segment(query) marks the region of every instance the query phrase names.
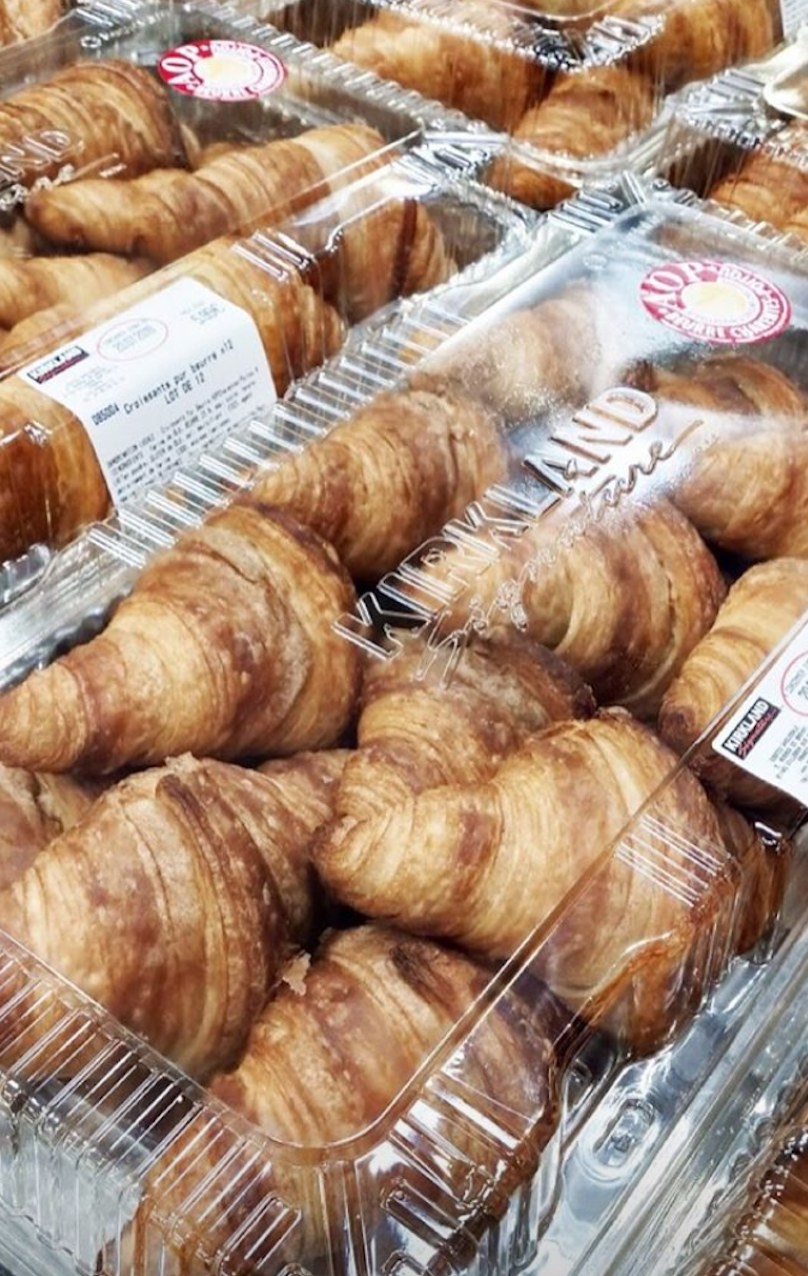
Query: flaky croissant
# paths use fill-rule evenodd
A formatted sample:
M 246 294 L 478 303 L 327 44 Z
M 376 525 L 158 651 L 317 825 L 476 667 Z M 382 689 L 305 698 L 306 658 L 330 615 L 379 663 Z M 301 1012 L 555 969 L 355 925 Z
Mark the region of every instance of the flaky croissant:
M 659 729 L 664 739 L 679 752 L 683 752 L 708 728 L 798 619 L 808 610 L 808 560 L 785 558 L 751 566 L 732 586 L 709 632 L 697 644 L 664 696 L 659 715 Z M 718 792 L 743 805 L 762 807 L 782 803 L 783 794 L 706 747 L 693 760 L 692 765 Z
M 67 162 L 84 172 L 102 170 L 133 176 L 156 167 L 169 167 L 186 162 L 180 131 L 172 112 L 165 87 L 146 69 L 124 60 L 111 59 L 87 62 L 81 61 L 60 70 L 49 79 L 18 91 L 0 103 L 0 146 L 13 156 L 26 134 L 36 136 L 43 128 L 71 139 L 69 150 L 48 160 L 36 149 L 29 160 L 19 158 L 19 181 L 27 182 L 32 178 L 55 177 Z
M 114 294 L 149 273 L 146 263 L 131 261 L 105 253 L 93 253 L 85 256 L 40 256 L 22 260 L 0 259 L 0 326 L 10 329 L 35 313 L 56 305 L 69 303 L 78 311 L 100 299 Z
M 278 221 L 337 187 L 340 173 L 342 184 L 367 170 L 371 155 L 384 148 L 384 139 L 374 130 L 357 123 L 308 130 L 295 139 L 275 139 L 261 146 L 232 148 L 216 154 L 193 172 L 159 169 L 130 180 L 88 179 L 32 193 L 25 205 L 25 217 L 51 244 L 143 256 L 159 264 L 168 263 L 219 236 L 238 231 L 260 218 L 263 224 Z
M 455 107 L 498 128 L 512 129 L 530 103 L 542 95 L 546 73 L 541 63 L 529 47 L 520 49 L 515 25 L 510 17 L 489 4 L 466 0 L 450 22 L 427 18 L 413 21 L 383 10 L 366 23 L 346 31 L 329 49 L 335 55 L 451 107 Z
M 714 810 L 694 775 L 677 766 L 676 756 L 623 710 L 612 710 L 588 721 L 554 724 L 503 762 L 493 778 L 484 784 L 444 786 L 409 796 L 379 816 L 362 820 L 343 819 L 324 829 L 314 845 L 318 873 L 337 897 L 366 914 L 387 919 L 416 932 L 445 937 L 494 957 L 512 953 L 564 903 L 564 909 L 539 950 L 534 966 L 563 1000 L 589 1017 L 615 1016 L 631 1040 L 642 1047 L 658 1039 L 699 995 L 708 971 L 693 958 L 696 947 L 734 945 L 734 913 L 726 901 L 736 885 Z M 634 841 L 629 834 L 617 852 L 609 851 L 630 819 L 653 797 Z M 588 886 L 572 894 L 586 874 Z
M 69 777 L 0 766 L 0 891 L 21 876 L 45 846 L 62 833 L 72 828 L 87 812 L 102 789 L 102 785 Z
M 689 81 L 702 79 L 739 62 L 762 55 L 773 48 L 779 37 L 773 6 L 766 0 L 678 0 L 673 4 L 666 0 L 618 0 L 608 8 L 611 16 L 634 20 L 656 19 L 660 30 L 644 45 L 632 61 L 653 73 L 669 90 Z
M 50 30 L 67 9 L 64 0 L 2 0 L 0 7 L 0 44 L 11 44 L 43 34 Z
M 448 388 L 478 400 L 510 422 L 529 421 L 563 401 L 579 404 L 611 384 L 625 357 L 619 335 L 615 333 L 614 306 L 596 287 L 575 283 L 557 295 L 484 325 L 473 324 L 426 361 L 412 379 L 413 385 L 442 394 Z
M 774 154 L 765 146 L 751 151 L 739 167 L 716 183 L 709 192 L 709 197 L 731 208 L 738 209 L 755 222 L 766 222 L 783 229 L 794 229 L 794 222 L 798 223 L 808 204 L 808 173 L 798 159 L 808 140 L 808 130 L 804 124 L 796 122 L 776 134 L 776 148 L 778 153 Z M 790 160 L 788 152 L 793 146 L 795 154 Z
M 437 1157 L 464 1172 L 462 1244 L 498 1216 L 516 1184 L 531 1177 L 557 1122 L 560 1067 L 554 1047 L 563 1021 L 560 1007 L 541 985 L 506 988 L 473 1030 L 455 1028 L 486 990 L 492 972 L 478 962 L 438 944 L 373 924 L 330 934 L 307 967 L 291 975 L 254 1024 L 243 1060 L 235 1070 L 214 1078 L 212 1093 L 272 1137 L 279 1154 L 263 1143 L 263 1169 L 248 1144 L 239 1146 L 221 1125 L 218 1139 L 202 1136 L 193 1123 L 178 1133 L 152 1170 L 132 1240 L 133 1270 L 148 1270 L 149 1217 L 156 1206 L 184 1218 L 185 1206 L 211 1171 L 222 1175 L 216 1220 L 211 1219 L 205 1239 L 228 1240 L 231 1258 L 248 1264 L 247 1249 L 236 1238 L 253 1207 L 270 1193 L 299 1213 L 299 1224 L 280 1237 L 273 1257 L 309 1268 L 318 1255 L 334 1250 L 327 1226 L 343 1227 L 344 1203 L 319 1173 L 312 1158 L 283 1156 L 283 1146 L 317 1150 L 341 1143 L 344 1157 L 355 1157 L 346 1141 L 367 1134 L 364 1145 L 384 1145 L 402 1109 L 410 1109 L 421 1094 L 430 1129 L 402 1117 L 411 1152 L 374 1165 L 374 1199 L 363 1202 L 363 1218 L 374 1231 L 385 1226 L 380 1204 L 395 1194 L 405 1199 L 423 1183 L 423 1165 Z M 457 1102 L 432 1104 L 418 1071 L 426 1062 L 433 1075 L 457 1049 L 450 1080 Z M 447 1236 L 445 1205 L 440 1208 L 441 1232 Z
M 244 500 L 258 500 L 284 509 L 332 544 L 349 572 L 357 579 L 372 580 L 391 568 L 506 473 L 506 449 L 498 420 L 490 412 L 457 393 L 440 394 L 408 389 L 382 393 L 331 432 L 260 475 Z
M 125 290 L 116 299 L 97 302 L 76 326 L 74 336 L 114 316 L 178 278 L 193 278 L 249 313 L 255 321 L 279 395 L 296 378 L 335 352 L 344 337 L 344 324 L 324 296 L 331 298 L 349 320 L 360 319 L 393 297 L 427 288 L 451 275 L 454 265 L 437 223 L 418 201 L 392 193 L 386 199 L 371 182 L 361 189 L 329 200 L 323 218 L 307 224 L 313 242 L 300 250 L 298 263 L 291 264 L 287 245 L 281 248 L 270 235 L 258 232 L 246 239 L 223 236 Z M 84 524 L 109 512 L 109 497 L 100 467 L 83 426 L 76 417 L 21 378 L 11 376 L 0 387 L 0 432 L 3 469 L 0 474 L 0 560 L 18 554 L 39 540 L 57 547 L 69 541 Z M 63 330 L 54 338 L 24 348 L 27 359 L 47 353 L 66 336 Z M 6 349 L 3 364 L 8 367 L 12 354 Z M 22 354 L 14 337 L 13 355 Z M 301 269 L 314 283 L 304 283 Z
M 152 560 L 102 633 L 0 697 L 0 757 L 10 763 L 57 771 L 74 768 L 106 774 L 128 764 L 151 764 L 184 751 L 224 758 L 288 753 L 334 744 L 349 722 L 358 688 L 360 652 L 332 629 L 332 623 L 356 598 L 349 580 L 331 548 L 287 517 L 266 509 L 233 506 L 211 516 L 203 526 L 184 533 L 173 547 Z
M 741 880 L 738 902 L 739 910 L 736 947 L 739 953 L 747 953 L 770 932 L 773 923 L 780 913 L 793 864 L 793 847 L 790 841 L 762 825 L 748 821 L 741 813 L 723 802 L 715 802 L 715 806 L 725 847 L 738 866 Z
M 515 139 L 529 144 L 541 153 L 531 162 L 512 152 L 498 158 L 490 168 L 487 180 L 496 188 L 536 208 L 548 210 L 575 192 L 576 187 L 553 169 L 553 158 L 557 156 L 584 160 L 604 155 L 632 134 L 647 126 L 653 117 L 655 104 L 654 86 L 646 74 L 619 64 L 589 67 L 579 72 L 559 76 L 544 100 L 526 112 L 513 133 Z
M 349 757 L 342 777 L 336 807 L 338 816 L 360 819 L 386 811 L 410 794 L 441 785 L 481 783 L 493 774 L 503 759 L 551 721 L 590 716 L 595 706 L 591 692 L 566 664 L 526 636 L 506 630 L 489 638 L 471 641 L 448 676 L 441 663 L 429 664 L 422 642 L 417 638 L 386 663 L 370 662 L 365 669 L 357 730 L 358 747 Z
M 670 503 L 660 500 L 651 505 L 623 503 L 594 520 L 584 515 L 570 519 L 562 536 L 553 520 L 537 520 L 477 574 L 467 592 L 458 590 L 444 625 L 484 627 L 509 622 L 518 624 L 532 638 L 555 651 L 591 685 L 599 702 L 623 705 L 642 717 L 655 715 L 664 692 L 692 648 L 712 624 L 726 589 L 715 560 L 691 524 Z M 433 566 L 425 565 L 422 570 L 448 583 L 463 576 L 455 571 L 456 551 L 452 550 Z
M 0 385 L 0 476 L 0 560 L 16 555 L 38 541 L 57 547 L 69 541 L 83 525 L 108 513 L 110 500 L 103 474 L 85 428 L 70 411 L 18 376 L 11 376 Z M 247 311 L 255 320 L 277 391 L 281 393 L 293 379 L 334 352 L 343 338 L 343 327 L 335 311 L 292 268 L 283 273 L 266 269 L 239 248 L 239 242 L 222 238 L 186 257 L 173 277 L 191 277 Z M 100 300 L 84 314 L 78 332 L 104 321 L 170 282 L 164 273 L 137 282 L 114 299 Z M 64 340 L 63 331 L 23 348 L 26 359 L 40 357 Z M 3 357 L 7 367 L 12 358 L 7 349 Z M 16 355 L 18 334 L 12 347 Z
M 774 367 L 753 358 L 729 355 L 710 358 L 675 371 L 648 367 L 634 381 L 655 398 L 660 407 L 659 422 L 673 438 L 686 429 L 689 435 L 679 454 L 683 469 L 674 479 L 670 497 L 709 542 L 751 558 L 808 555 L 808 404 L 796 385 Z
M 184 757 L 122 781 L 99 798 L 82 821 L 43 850 L 26 874 L 0 896 L 0 924 L 8 932 L 192 1074 L 202 1075 L 234 1061 L 284 962 L 309 935 L 315 911 L 314 883 L 306 850 L 313 831 L 328 817 L 342 755 L 301 756 L 292 784 L 285 775 L 273 777 L 226 764 Z

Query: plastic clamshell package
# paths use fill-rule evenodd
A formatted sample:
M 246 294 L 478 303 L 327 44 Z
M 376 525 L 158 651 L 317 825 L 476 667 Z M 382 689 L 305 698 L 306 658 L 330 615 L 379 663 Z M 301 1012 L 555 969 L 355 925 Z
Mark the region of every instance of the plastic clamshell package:
M 399 292 L 420 291 L 492 252 L 510 235 L 526 234 L 529 217 L 497 194 L 468 186 L 457 170 L 444 172 L 426 155 L 408 167 L 406 153 L 419 139 L 421 126 L 401 105 L 409 96 L 397 90 L 366 110 L 374 124 L 356 123 L 356 74 L 337 67 L 331 78 L 293 37 L 264 31 L 253 22 L 203 4 L 166 10 L 131 38 L 133 65 L 141 74 L 165 46 L 186 48 L 202 35 L 232 38 L 287 67 L 285 85 L 261 101 L 214 103 L 177 92 L 185 117 L 199 135 L 207 115 L 227 123 L 235 148 L 196 172 L 212 174 L 190 191 L 193 174 L 177 171 L 166 195 L 135 191 L 144 180 L 79 180 L 34 194 L 25 205 L 48 203 L 88 240 L 97 227 L 103 251 L 69 257 L 72 271 L 98 260 L 142 272 L 139 263 L 110 258 L 111 238 L 170 263 L 83 307 L 54 306 L 27 317 L 7 338 L 0 359 L 5 371 L 0 394 L 5 400 L 3 464 L 5 530 L 0 556 L 6 562 L 6 597 L 42 570 L 52 548 L 69 540 L 81 526 L 166 478 L 172 469 L 212 443 L 334 351 L 349 329 Z M 180 375 L 202 376 L 201 358 L 216 362 L 215 336 L 230 347 L 229 375 L 219 359 L 216 404 L 184 400 L 182 420 L 173 421 L 174 449 L 143 467 L 143 451 L 127 448 L 137 421 L 151 431 L 149 409 L 160 385 L 176 399 Z M 137 323 L 149 325 L 159 348 L 141 343 L 138 361 L 126 350 L 130 368 L 123 391 L 78 390 L 81 408 L 62 389 L 78 358 L 98 378 L 100 350 L 110 331 L 126 334 Z M 262 187 L 253 181 L 253 149 L 237 144 L 262 130 L 288 149 L 284 158 L 261 160 L 266 192 L 275 181 L 275 209 L 263 206 Z M 109 464 L 89 445 L 91 424 L 127 452 L 131 474 L 116 486 Z M 206 319 L 206 297 L 222 311 L 210 334 L 191 335 L 189 285 L 196 290 L 196 319 Z M 254 216 L 246 217 L 239 199 L 225 200 L 229 182 L 249 186 Z M 14 269 L 42 272 L 55 257 L 14 265 Z M 252 383 L 247 385 L 245 322 L 252 345 Z M 361 259 L 362 233 L 375 259 Z M 174 325 L 160 345 L 172 305 Z M 303 219 L 306 203 L 317 202 L 318 211 Z M 159 314 L 147 313 L 159 294 Z
M 768 224 L 793 237 L 797 249 L 808 240 L 805 211 L 808 188 L 808 127 L 806 123 L 804 95 L 808 60 L 808 42 L 803 34 L 780 48 L 771 57 L 725 73 L 694 86 L 680 96 L 667 127 L 658 171 L 678 186 L 687 187 L 762 225 Z
M 301 516 L 293 476 L 323 456 L 326 494 L 334 447 L 356 435 L 372 461 L 372 414 L 383 406 L 391 444 L 408 412 L 447 406 L 458 491 L 467 447 L 483 444 L 496 476 L 451 521 L 411 527 L 392 454 L 375 476 L 396 494 L 331 536 L 340 558 L 364 581 L 374 552 L 381 581 L 338 621 L 347 648 L 380 650 L 391 659 L 368 665 L 356 751 L 361 801 L 374 801 L 373 723 L 367 712 L 427 695 L 427 708 L 393 716 L 414 764 L 404 781 L 388 757 L 388 780 L 399 788 L 388 826 L 371 811 L 338 820 L 318 842 L 317 865 L 338 896 L 355 905 L 338 863 L 347 838 L 370 829 L 369 851 L 397 838 L 396 815 L 409 818 L 408 867 L 418 873 L 422 846 L 439 862 L 442 832 L 424 822 L 438 793 L 442 825 L 474 836 L 464 854 L 483 854 L 496 784 L 529 779 L 509 807 L 533 820 L 545 787 L 559 781 L 551 750 L 577 765 L 575 803 L 556 792 L 554 821 L 511 842 L 526 859 L 518 880 L 541 880 L 542 899 L 501 887 L 490 865 L 488 893 L 453 883 L 451 856 L 442 887 L 452 895 L 448 926 L 428 880 L 403 900 L 381 899 L 380 914 L 462 942 L 465 911 L 479 910 L 473 947 L 495 959 L 498 973 L 476 979 L 415 1053 L 410 1075 L 379 1082 L 379 1095 L 329 1138 L 310 1133 L 343 1109 L 346 1081 L 321 1073 L 325 1110 L 311 1096 L 308 1054 L 298 1057 L 284 1128 L 262 1132 L 230 1109 L 251 1112 L 237 1072 L 218 1076 L 213 1099 L 12 942 L 6 943 L 0 1053 L 3 1068 L 0 1196 L 5 1212 L 88 1271 L 152 1272 L 328 1270 L 350 1272 L 594 1272 L 616 1242 L 611 1220 L 642 1194 L 643 1170 L 666 1156 L 663 1145 L 764 1012 L 804 925 L 804 865 L 787 851 L 792 809 L 778 810 L 767 790 L 745 818 L 713 805 L 694 777 L 642 722 L 615 708 L 596 714 L 575 676 L 548 656 L 536 661 L 527 594 L 506 587 L 507 550 L 544 529 L 569 532 L 520 581 L 539 588 L 577 547 L 598 564 L 623 616 L 643 613 L 666 554 L 681 576 L 663 583 L 673 612 L 685 610 L 688 573 L 711 582 L 713 616 L 701 611 L 678 649 L 678 662 L 714 620 L 725 586 L 708 550 L 675 503 L 697 492 L 698 460 L 759 436 L 766 392 L 802 404 L 805 273 L 783 246 L 632 180 L 611 196 L 582 201 L 544 223 L 528 256 L 501 254 L 498 272 L 482 262 L 422 299 L 401 303 L 389 322 L 356 334 L 341 355 L 297 385 L 266 426 L 248 425 L 219 455 L 190 470 L 162 498 L 81 537 L 35 592 L 0 615 L 0 638 L 7 677 L 20 644 L 42 642 L 30 619 L 73 617 L 61 642 L 80 637 L 76 593 L 90 604 L 85 563 L 114 598 L 136 567 L 235 488 Z M 610 703 L 628 702 L 652 719 L 674 664 L 660 674 L 640 648 L 611 667 L 548 635 Z M 286 1010 L 293 1038 L 306 988 L 327 1025 L 330 947 L 291 969 L 269 1015 Z M 531 669 L 543 669 L 566 709 L 580 715 L 525 740 L 514 721 Z M 396 998 L 400 976 L 420 996 L 419 940 L 400 936 L 378 992 Z M 725 794 L 736 773 L 716 772 L 702 738 L 688 757 Z M 730 422 L 721 417 L 727 379 L 736 375 L 759 395 L 745 412 L 730 393 Z M 445 590 L 469 573 L 441 574 L 456 551 L 477 563 L 472 592 Z M 775 410 L 762 427 L 769 447 L 801 437 Z M 388 1021 L 372 1058 L 399 1058 L 401 1023 Z M 339 1054 L 352 1095 L 370 1084 L 360 1057 Z M 558 840 L 559 871 L 529 862 L 547 837 Z M 0 899 L 0 920 L 21 935 L 8 899 L 21 897 L 15 883 Z M 640 574 L 619 558 L 642 548 L 642 534 L 654 542 Z M 442 790 L 430 789 L 430 766 L 464 774 Z M 579 563 L 567 578 L 597 590 L 598 576 Z M 427 474 L 434 443 L 419 433 L 419 474 Z M 386 534 L 361 550 L 363 529 L 380 519 Z M 294 1126 L 299 1103 L 314 1105 L 314 1127 Z M 487 582 L 500 575 L 495 604 L 484 623 Z M 738 550 L 721 552 L 724 570 L 740 573 Z M 53 848 L 33 871 L 46 884 Z M 587 763 L 587 740 L 610 762 Z M 372 924 L 339 935 L 385 934 Z M 494 720 L 501 729 L 494 746 L 483 735 Z M 433 676 L 449 655 L 453 678 Z M 455 617 L 438 642 L 435 620 Z M 416 916 L 430 898 L 435 916 Z M 317 532 L 316 507 L 304 519 Z M 5 737 L 9 700 L 0 706 Z
M 657 154 L 661 136 L 653 124 L 664 118 L 667 98 L 684 84 L 770 50 L 784 37 L 784 19 L 775 0 L 671 0 L 622 0 L 618 3 L 478 4 L 448 0 L 409 0 L 403 3 L 307 0 L 279 3 L 242 0 L 242 7 L 362 67 L 512 136 L 488 138 L 488 181 L 537 208 L 550 208 L 582 186 L 603 185 L 625 168 L 648 170 Z M 796 11 L 786 17 L 787 32 L 808 12 L 799 2 Z

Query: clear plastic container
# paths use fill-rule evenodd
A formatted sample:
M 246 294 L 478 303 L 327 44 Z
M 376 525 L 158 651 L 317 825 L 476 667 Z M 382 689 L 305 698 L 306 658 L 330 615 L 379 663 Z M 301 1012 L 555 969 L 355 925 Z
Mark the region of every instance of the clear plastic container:
M 176 138 L 192 139 L 211 158 L 194 170 L 156 168 L 136 178 L 120 176 L 120 156 L 97 161 L 109 175 L 96 178 L 96 164 L 24 194 L 25 223 L 49 228 L 51 254 L 0 265 L 6 310 L 26 308 L 0 348 L 4 527 L 0 548 L 12 592 L 84 525 L 133 500 L 284 393 L 292 380 L 331 355 L 354 326 L 398 296 L 437 285 L 505 244 L 525 241 L 530 220 L 505 199 L 465 181 L 456 168 L 444 171 L 425 150 L 420 159 L 408 157 L 426 133 L 399 90 L 386 93 L 383 103 L 363 94 L 357 74 L 324 70 L 311 49 L 216 6 L 203 4 L 147 10 L 110 44 L 101 44 L 83 66 L 89 77 L 112 66 L 142 77 L 165 102 Z M 279 80 L 271 93 L 243 92 L 227 80 L 257 66 L 259 77 L 278 69 Z M 220 70 L 200 72 L 192 86 L 179 63 L 195 58 Z M 153 67 L 182 80 L 183 86 L 163 86 Z M 213 97 L 204 90 L 204 76 L 214 80 Z M 47 46 L 67 57 L 63 41 Z M 77 130 L 70 145 L 83 148 Z M 34 102 L 37 88 L 22 90 Z
M 804 91 L 808 62 L 808 42 L 803 34 L 779 50 L 771 58 L 734 70 L 696 86 L 681 96 L 668 127 L 659 171 L 676 184 L 686 186 L 761 225 L 774 226 L 778 232 L 793 235 L 796 249 L 808 241 L 805 209 L 808 190 L 808 127 Z
M 745 506 L 732 544 L 699 506 L 707 466 L 722 496 L 721 469 L 744 446 L 762 483 L 761 436 L 772 459 L 800 446 L 808 285 L 789 247 L 630 178 L 619 191 L 575 203 L 542 223 L 527 251 L 496 254 L 352 338 L 341 355 L 297 384 L 283 403 L 129 512 L 80 536 L 33 591 L 0 614 L 0 656 L 6 685 L 45 664 L 0 698 L 0 751 L 7 764 L 93 772 L 148 766 L 102 797 L 0 894 L 4 947 L 0 1009 L 0 1201 L 23 1256 L 44 1243 L 82 1271 L 126 1272 L 616 1272 L 615 1251 L 660 1193 L 654 1170 L 674 1153 L 689 1167 L 681 1113 L 725 1104 L 734 1061 L 788 979 L 805 929 L 804 857 L 789 846 L 802 802 L 712 750 L 706 731 L 740 740 L 735 722 L 798 607 L 800 577 L 754 604 L 756 649 L 723 634 L 734 661 L 717 703 L 684 741 L 662 713 L 663 746 L 653 726 L 710 629 L 718 642 L 728 581 L 783 568 L 799 550 L 761 542 L 772 529 Z M 339 903 L 327 938 L 301 937 L 301 896 L 290 867 L 316 825 L 313 861 Z M 733 477 L 732 509 L 748 494 L 786 516 L 789 503 Z M 78 647 L 109 606 L 134 584 L 100 638 Z M 268 774 L 196 756 L 248 760 L 275 755 Z M 286 870 L 278 867 L 289 828 L 299 828 Z M 260 808 L 272 829 L 269 847 L 258 845 Z M 314 955 L 282 960 L 302 942 Z
M 803 0 L 782 10 L 775 0 L 618 0 L 526 4 L 470 3 L 466 0 L 408 0 L 404 3 L 306 0 L 243 0 L 243 7 L 351 62 L 511 135 L 513 140 L 490 138 L 489 180 L 499 188 L 539 209 L 550 208 L 582 186 L 605 185 L 624 168 L 645 169 L 653 162 L 659 137 L 651 125 L 663 115 L 668 96 L 688 82 L 769 51 L 808 14 Z

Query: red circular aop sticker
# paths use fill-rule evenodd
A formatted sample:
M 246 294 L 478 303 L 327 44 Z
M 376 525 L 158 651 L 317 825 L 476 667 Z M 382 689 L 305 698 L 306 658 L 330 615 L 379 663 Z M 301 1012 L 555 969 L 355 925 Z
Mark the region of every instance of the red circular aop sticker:
M 283 63 L 269 51 L 245 42 L 225 40 L 202 40 L 175 47 L 162 55 L 157 68 L 162 79 L 175 91 L 202 99 L 231 102 L 250 100 L 266 95 L 279 87 L 286 77 L 286 70 Z
M 703 260 L 665 263 L 648 272 L 640 284 L 640 297 L 647 311 L 659 322 L 689 338 L 717 344 L 752 344 L 773 338 L 789 326 L 792 314 L 791 302 L 782 290 L 762 275 L 742 265 L 726 262 Z

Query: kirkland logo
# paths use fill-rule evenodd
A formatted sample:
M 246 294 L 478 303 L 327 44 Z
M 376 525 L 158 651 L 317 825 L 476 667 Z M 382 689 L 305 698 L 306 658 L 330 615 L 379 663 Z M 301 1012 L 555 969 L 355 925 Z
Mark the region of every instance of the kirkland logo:
M 88 351 L 76 344 L 63 349 L 48 359 L 25 370 L 25 374 L 29 380 L 39 385 L 43 384 L 80 363 L 88 357 Z
M 760 697 L 753 705 L 722 744 L 723 749 L 741 759 L 746 759 L 768 728 L 780 713 L 780 709 Z

